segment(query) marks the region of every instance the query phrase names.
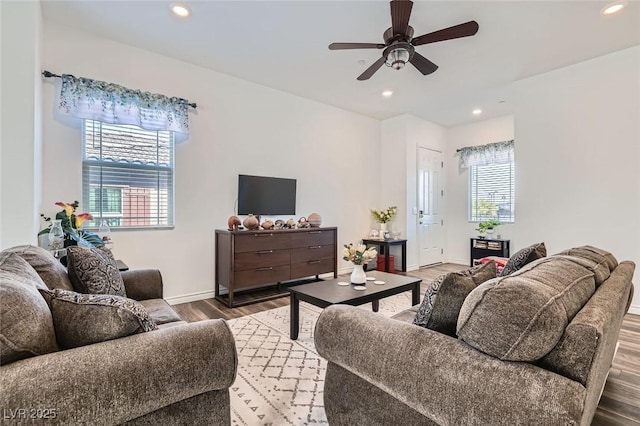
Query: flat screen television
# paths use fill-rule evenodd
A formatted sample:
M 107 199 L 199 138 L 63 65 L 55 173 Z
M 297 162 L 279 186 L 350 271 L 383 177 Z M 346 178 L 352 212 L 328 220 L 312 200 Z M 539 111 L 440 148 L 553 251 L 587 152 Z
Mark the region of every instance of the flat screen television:
M 268 177 L 245 175 L 239 175 L 238 186 L 238 215 L 245 215 L 249 214 L 260 215 L 294 215 L 296 203 L 296 179 Z

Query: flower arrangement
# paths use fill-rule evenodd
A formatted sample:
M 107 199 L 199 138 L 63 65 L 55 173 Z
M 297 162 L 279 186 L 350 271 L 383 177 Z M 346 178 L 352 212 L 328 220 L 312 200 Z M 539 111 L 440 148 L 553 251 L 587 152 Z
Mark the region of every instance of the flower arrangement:
M 376 249 L 372 247 L 367 249 L 366 245 L 362 244 L 355 246 L 351 243 L 344 245 L 343 256 L 343 260 L 347 261 L 351 261 L 354 265 L 362 265 L 367 263 L 374 259 L 377 255 Z
M 74 241 L 89 247 L 98 247 L 104 245 L 103 240 L 97 235 L 90 231 L 82 229 L 83 223 L 87 220 L 93 220 L 93 216 L 88 213 L 75 214 L 75 211 L 79 204 L 78 200 L 71 203 L 56 202 L 55 205 L 62 207 L 62 211 L 58 212 L 55 217 L 55 220 L 60 220 L 64 235 L 66 240 Z M 41 217 L 50 224 L 38 233 L 38 235 L 48 234 L 52 225 L 52 219 L 41 213 Z
M 393 219 L 397 212 L 397 206 L 390 206 L 385 210 L 371 209 L 371 212 L 375 220 L 379 223 L 388 223 Z

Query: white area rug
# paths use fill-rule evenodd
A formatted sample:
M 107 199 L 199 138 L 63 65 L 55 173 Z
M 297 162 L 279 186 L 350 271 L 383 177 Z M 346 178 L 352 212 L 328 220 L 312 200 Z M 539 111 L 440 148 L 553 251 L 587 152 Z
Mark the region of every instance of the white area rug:
M 313 340 L 315 323 L 322 309 L 301 301 L 300 306 L 300 325 L 299 338 L 295 341 L 290 340 L 289 335 L 290 315 L 288 306 L 270 310 L 228 321 L 235 338 L 239 361 L 237 378 L 230 390 L 232 425 L 302 425 L 327 424 L 323 403 L 323 392 L 326 361 L 317 354 Z M 411 306 L 411 291 L 380 300 L 379 315 L 391 316 Z M 359 308 L 371 310 L 371 304 L 366 304 Z

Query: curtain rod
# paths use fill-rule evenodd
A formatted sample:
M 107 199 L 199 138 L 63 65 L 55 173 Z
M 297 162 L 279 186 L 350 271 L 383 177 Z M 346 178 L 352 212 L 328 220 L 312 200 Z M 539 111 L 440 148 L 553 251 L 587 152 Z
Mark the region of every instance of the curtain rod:
M 62 78 L 62 76 L 51 72 L 47 70 L 44 70 L 42 73 L 43 77 L 47 78 L 51 78 L 53 77 L 58 78 Z M 195 109 L 197 108 L 197 104 L 195 103 L 188 103 L 188 107 L 189 106 Z

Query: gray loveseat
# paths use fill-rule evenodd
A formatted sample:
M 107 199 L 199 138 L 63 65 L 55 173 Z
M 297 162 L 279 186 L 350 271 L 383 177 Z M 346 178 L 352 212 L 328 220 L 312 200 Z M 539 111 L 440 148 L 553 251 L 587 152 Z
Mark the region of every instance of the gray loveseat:
M 237 360 L 234 338 L 225 320 L 209 320 L 189 324 L 183 321 L 162 298 L 163 286 L 160 272 L 155 269 L 122 272 L 127 296 L 142 303 L 158 326 L 157 330 L 66 350 L 59 350 L 14 361 L 3 359 L 0 368 L 0 406 L 7 424 L 29 424 L 35 419 L 46 419 L 49 424 L 153 424 L 230 425 L 230 402 L 228 389 L 236 378 Z M 47 309 L 38 291 L 32 291 L 34 270 L 49 288 L 63 288 L 72 290 L 65 268 L 44 250 L 30 246 L 20 246 L 0 252 L 0 288 L 3 299 L 0 304 L 5 322 L 2 326 L 3 351 L 10 343 L 4 338 L 10 327 L 19 327 L 29 333 L 38 333 L 39 324 L 33 316 L 21 316 L 19 311 L 12 314 L 11 307 L 4 304 L 17 292 L 25 291 L 26 296 L 21 299 Z M 18 264 L 11 253 L 15 253 L 28 263 Z
M 628 261 L 618 263 L 612 255 L 593 247 L 585 246 L 533 262 L 511 276 L 492 279 L 479 286 L 467 296 L 458 319 L 459 339 L 411 324 L 418 306 L 389 318 L 354 307 L 337 305 L 324 310 L 316 324 L 315 343 L 319 353 L 328 360 L 324 391 L 325 409 L 331 425 L 392 425 L 589 425 L 593 417 L 615 353 L 619 331 L 633 294 L 632 278 L 635 265 Z M 538 295 L 547 295 L 547 301 L 538 302 Z M 529 361 L 516 361 L 521 355 Z M 501 346 L 509 350 L 500 354 Z M 494 297 L 494 291 L 503 292 Z

